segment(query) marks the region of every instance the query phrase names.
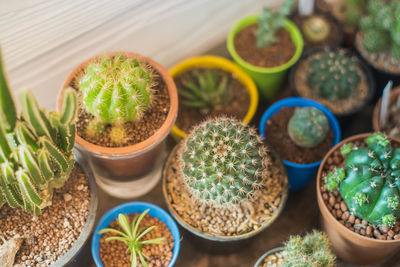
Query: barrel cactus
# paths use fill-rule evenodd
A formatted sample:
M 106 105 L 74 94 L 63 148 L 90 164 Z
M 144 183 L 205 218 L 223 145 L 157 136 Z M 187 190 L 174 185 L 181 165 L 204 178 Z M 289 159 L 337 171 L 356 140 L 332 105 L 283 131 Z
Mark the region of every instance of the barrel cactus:
M 234 119 L 222 118 L 214 118 L 206 121 L 195 127 L 189 135 L 183 142 L 178 157 L 180 164 L 180 171 L 188 190 L 194 198 L 198 200 L 202 203 L 207 203 L 213 205 L 234 205 L 246 200 L 250 199 L 261 186 L 267 177 L 267 166 L 269 162 L 266 149 L 261 139 L 253 128 L 249 127 Z
M 307 81 L 316 95 L 334 101 L 350 97 L 359 84 L 361 80 L 358 70 L 358 61 L 353 55 L 353 57 L 346 55 L 346 51 L 341 49 L 336 52 L 327 50 L 320 54 L 310 61 L 309 66 L 309 70 L 307 74 Z
M 312 107 L 304 107 L 300 108 L 296 108 L 295 111 L 288 124 L 288 133 L 292 141 L 298 145 L 302 147 L 310 148 L 316 146 L 322 142 L 325 138 L 329 130 L 329 124 L 328 120 L 322 111 L 316 108 Z
M 0 96 L 6 96 L 7 105 L 1 105 L 0 111 L 2 115 L 0 126 L 0 206 L 6 203 L 13 208 L 22 208 L 27 212 L 32 212 L 37 215 L 46 207 L 51 205 L 53 189 L 62 187 L 67 180 L 74 165 L 73 149 L 75 134 L 75 121 L 77 106 L 76 92 L 72 89 L 66 90 L 61 113 L 52 112 L 48 113 L 39 107 L 37 102 L 32 93 L 28 91 L 22 92 L 21 99 L 22 114 L 18 117 L 3 71 L 0 71 Z M 9 123 L 4 125 L 3 120 Z
M 120 129 L 116 132 L 124 132 L 123 124 L 127 122 L 139 121 L 152 102 L 153 95 L 152 91 L 154 84 L 154 75 L 148 65 L 133 58 L 129 58 L 123 55 L 120 55 L 112 57 L 101 57 L 98 61 L 88 65 L 79 81 L 79 86 L 83 99 L 83 103 L 87 111 L 95 117 L 94 122 L 89 123 L 85 133 L 90 137 L 94 137 L 103 132 L 104 125 L 108 124 Z M 124 142 L 125 133 L 112 135 L 110 137 L 112 141 L 118 144 Z
M 349 142 L 341 148 L 341 152 L 346 158 L 344 167 L 336 169 L 325 176 L 325 187 L 329 190 L 339 189 L 340 194 L 344 200 L 351 213 L 358 217 L 376 225 L 380 225 L 393 226 L 400 216 L 400 149 L 394 149 L 391 145 L 389 140 L 381 133 L 369 135 L 365 140 L 367 147 L 357 147 Z
M 317 43 L 325 41 L 329 36 L 330 32 L 330 26 L 327 20 L 323 17 L 317 15 L 313 15 L 308 18 L 303 22 L 302 29 L 303 33 L 307 40 L 313 43 Z

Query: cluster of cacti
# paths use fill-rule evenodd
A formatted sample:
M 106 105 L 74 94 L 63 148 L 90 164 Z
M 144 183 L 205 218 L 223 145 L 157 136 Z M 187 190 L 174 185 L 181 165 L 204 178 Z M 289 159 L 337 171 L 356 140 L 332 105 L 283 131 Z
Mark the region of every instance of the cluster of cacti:
M 321 42 L 325 40 L 329 37 L 330 31 L 330 26 L 327 20 L 323 17 L 317 15 L 313 15 L 308 18 L 303 22 L 302 26 L 302 30 L 307 40 L 313 43 L 316 43 Z
M 222 205 L 227 204 L 237 204 L 244 200 L 250 199 L 261 186 L 265 180 L 267 175 L 267 164 L 269 164 L 269 159 L 267 155 L 267 151 L 261 139 L 253 128 L 249 127 L 234 119 L 222 118 L 215 118 L 206 121 L 195 127 L 186 139 L 184 140 L 178 156 L 181 174 L 188 189 L 193 197 L 203 203 Z
M 344 18 L 347 25 L 354 27 L 358 25 L 360 20 L 362 17 L 365 8 L 366 2 L 365 0 L 346 0 L 345 3 L 345 18 Z
M 367 15 L 361 18 L 360 23 L 360 27 L 363 33 L 363 38 L 362 42 L 365 49 L 370 52 L 380 52 L 386 49 L 391 49 L 391 53 L 394 58 L 400 58 L 400 1 L 382 0 L 369 0 L 367 4 Z
M 38 103 L 30 91 L 22 92 L 21 99 L 22 114 L 18 118 L 13 99 L 6 81 L 3 69 L 0 67 L 0 94 L 2 102 L 0 112 L 0 205 L 6 203 L 13 208 L 21 207 L 27 212 L 32 212 L 39 215 L 42 209 L 51 204 L 53 189 L 62 187 L 67 180 L 74 165 L 73 149 L 75 134 L 75 121 L 77 106 L 76 94 L 73 89 L 66 90 L 61 113 L 51 112 L 47 114 L 44 110 L 39 108 Z
M 335 190 L 339 185 L 339 192 L 351 213 L 358 217 L 376 225 L 380 225 L 393 226 L 400 216 L 400 149 L 394 149 L 391 145 L 389 140 L 381 133 L 377 133 L 369 136 L 365 140 L 367 147 L 357 147 L 349 142 L 341 148 L 341 152 L 346 158 L 344 167 L 336 169 L 325 176 L 325 185 L 328 190 Z
M 185 88 L 181 88 L 178 92 L 184 99 L 183 104 L 189 107 L 198 108 L 202 114 L 206 114 L 210 113 L 214 107 L 224 105 L 230 102 L 231 99 L 229 95 L 231 88 L 231 86 L 226 75 L 219 76 L 217 69 L 205 69 L 203 73 L 198 70 L 194 70 L 191 74 L 187 74 L 185 79 L 182 81 Z
M 309 148 L 314 147 L 321 143 L 325 138 L 329 130 L 329 124 L 328 120 L 322 111 L 314 107 L 304 107 L 300 108 L 298 107 L 289 121 L 288 126 L 288 133 L 292 141 L 299 146 Z
M 276 37 L 275 35 L 278 30 L 285 26 L 284 19 L 290 14 L 291 8 L 293 4 L 293 0 L 286 0 L 282 5 L 278 11 L 274 12 L 269 8 L 264 7 L 262 12 L 258 20 L 258 28 L 256 32 L 256 38 L 257 38 L 256 42 L 257 46 L 261 48 L 266 47 L 275 43 L 276 43 Z
M 124 142 L 126 134 L 123 124 L 127 122 L 131 122 L 139 120 L 152 103 L 153 94 L 152 89 L 154 85 L 153 74 L 149 66 L 133 58 L 129 58 L 123 55 L 112 57 L 101 57 L 98 61 L 88 65 L 79 81 L 79 88 L 82 93 L 83 103 L 89 113 L 95 117 L 94 121 L 90 122 L 87 127 L 86 132 L 88 137 L 93 138 L 99 135 L 104 129 L 104 125 L 111 124 L 113 128 L 118 128 L 110 133 L 110 139 L 115 143 L 119 144 Z
M 282 264 L 283 267 L 303 266 L 306 267 L 330 267 L 335 266 L 335 262 L 336 258 L 332 253 L 330 249 L 330 242 L 328 237 L 325 233 L 314 230 L 313 232 L 303 237 L 299 236 L 291 236 L 288 242 L 286 242 L 284 249 L 284 260 Z
M 361 80 L 358 69 L 358 60 L 353 56 L 348 56 L 344 50 L 333 51 L 327 50 L 318 55 L 310 61 L 307 76 L 307 81 L 314 93 L 324 98 L 334 101 L 350 97 L 359 84 Z

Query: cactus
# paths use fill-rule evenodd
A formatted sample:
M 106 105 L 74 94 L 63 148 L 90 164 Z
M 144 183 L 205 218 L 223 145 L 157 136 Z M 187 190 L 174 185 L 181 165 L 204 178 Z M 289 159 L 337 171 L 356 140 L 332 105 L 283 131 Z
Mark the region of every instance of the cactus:
M 301 108 L 296 108 L 296 109 L 288 124 L 288 133 L 292 141 L 298 145 L 302 147 L 310 148 L 316 146 L 322 142 L 325 138 L 328 132 L 329 128 L 329 124 L 327 119 L 323 112 L 313 107 L 305 107 Z
M 323 53 L 316 56 L 309 64 L 309 70 L 307 74 L 307 81 L 316 95 L 334 101 L 350 97 L 361 81 L 361 78 L 358 72 L 358 60 L 353 56 L 347 56 L 345 50 L 340 49 L 336 52 L 328 50 L 324 51 Z
M 339 191 L 351 213 L 358 217 L 376 225 L 380 225 L 393 226 L 400 216 L 400 207 L 399 203 L 400 199 L 400 148 L 394 149 L 391 145 L 389 140 L 381 133 L 369 135 L 365 140 L 367 147 L 357 147 L 350 143 L 346 144 L 341 148 L 341 152 L 346 158 L 344 167 L 336 169 L 325 176 L 325 187 L 329 190 L 334 190 L 339 187 Z
M 222 118 L 215 118 L 206 121 L 195 127 L 189 135 L 183 142 L 182 146 L 178 155 L 178 159 L 180 163 L 180 172 L 189 191 L 194 198 L 202 203 L 231 206 L 242 202 L 251 198 L 264 182 L 267 176 L 266 168 L 269 163 L 266 150 L 261 139 L 253 128 L 249 127 L 234 119 Z
M 336 258 L 332 253 L 330 249 L 330 242 L 328 237 L 325 233 L 314 230 L 313 232 L 303 237 L 299 236 L 291 236 L 288 242 L 286 242 L 284 249 L 284 259 L 282 265 L 283 267 L 304 266 L 327 267 L 331 267 L 335 266 L 335 262 Z
M 127 122 L 131 122 L 140 120 L 144 113 L 152 103 L 153 94 L 152 89 L 154 85 L 153 78 L 154 74 L 146 64 L 142 63 L 135 59 L 130 59 L 125 56 L 122 55 L 111 58 L 107 57 L 102 57 L 98 61 L 88 65 L 79 81 L 79 86 L 83 96 L 83 102 L 88 112 L 94 116 L 94 121 L 85 132 L 91 138 L 97 136 L 102 126 L 97 124 L 110 124 L 114 127 L 120 127 L 120 131 L 124 131 L 123 124 Z M 120 144 L 125 140 L 115 140 Z
M 40 109 L 36 100 L 31 92 L 26 91 L 21 94 L 21 103 L 22 111 L 20 117 L 15 116 L 16 112 L 10 92 L 4 77 L 4 71 L 0 75 L 1 84 L 0 89 L 0 95 L 9 97 L 10 102 L 6 105 L 1 105 L 0 113 L 5 114 L 8 124 L 0 123 L 0 205 L 6 203 L 13 208 L 22 208 L 27 212 L 32 212 L 38 215 L 42 209 L 51 204 L 53 189 L 62 187 L 67 180 L 74 165 L 73 149 L 75 134 L 75 120 L 77 107 L 76 92 L 72 89 L 66 89 L 61 113 L 52 112 L 48 113 Z
M 270 8 L 264 7 L 262 12 L 258 20 L 258 28 L 256 32 L 255 32 L 257 40 L 256 41 L 256 45 L 260 48 L 267 47 L 275 43 L 276 43 L 276 39 L 275 35 L 278 30 L 285 26 L 284 19 L 290 14 L 291 8 L 293 4 L 293 0 L 286 0 L 281 7 L 277 12 L 273 12 Z
M 345 2 L 345 20 L 346 24 L 350 26 L 355 27 L 359 24 L 360 20 L 361 19 L 366 5 L 365 0 L 348 0 L 346 1 Z
M 211 69 L 206 69 L 203 74 L 197 70 L 193 71 L 193 75 L 188 75 L 184 81 L 183 80 L 183 85 L 187 88 L 186 90 L 182 89 L 178 91 L 180 95 L 184 98 L 183 103 L 186 106 L 200 109 L 200 112 L 204 114 L 208 114 L 212 111 L 214 107 L 224 105 L 230 102 L 231 99 L 229 95 L 231 88 L 230 84 L 228 84 L 228 77 L 224 74 L 219 80 L 218 69 L 209 70 Z
M 328 22 L 322 17 L 317 15 L 313 15 L 308 18 L 304 21 L 302 26 L 302 30 L 307 40 L 313 43 L 317 43 L 326 40 L 330 33 L 330 26 Z

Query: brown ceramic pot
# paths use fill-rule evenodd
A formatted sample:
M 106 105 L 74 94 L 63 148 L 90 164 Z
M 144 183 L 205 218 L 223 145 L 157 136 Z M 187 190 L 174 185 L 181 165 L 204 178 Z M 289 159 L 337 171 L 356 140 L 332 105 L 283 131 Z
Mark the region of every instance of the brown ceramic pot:
M 150 137 L 142 142 L 133 145 L 122 147 L 106 147 L 90 143 L 81 137 L 77 135 L 75 144 L 76 148 L 84 152 L 95 166 L 100 175 L 107 177 L 112 177 L 114 180 L 123 182 L 132 180 L 136 177 L 141 177 L 151 171 L 155 163 L 162 153 L 165 138 L 167 137 L 175 122 L 178 108 L 178 96 L 176 87 L 173 80 L 165 68 L 150 58 L 135 53 L 127 52 L 113 52 L 100 55 L 87 60 L 74 69 L 63 85 L 58 97 L 57 109 L 60 109 L 65 89 L 69 87 L 74 78 L 89 64 L 96 61 L 103 56 L 109 56 L 124 55 L 129 58 L 135 58 L 142 62 L 146 62 L 159 72 L 167 87 L 170 99 L 170 108 L 166 120 L 158 130 Z
M 322 175 L 323 170 L 328 158 L 333 154 L 335 150 L 339 150 L 341 146 L 346 143 L 353 142 L 357 140 L 363 140 L 371 134 L 361 134 L 350 137 L 342 141 L 333 147 L 325 156 L 319 168 L 317 176 L 317 197 L 318 205 L 322 215 L 321 218 L 321 224 L 322 228 L 328 235 L 332 243 L 332 249 L 337 256 L 348 262 L 355 264 L 370 264 L 378 262 L 388 257 L 400 248 L 400 240 L 379 240 L 363 236 L 350 230 L 340 223 L 331 213 L 324 202 L 320 191 Z M 400 140 L 395 138 L 389 138 L 392 142 L 396 142 L 400 144 Z
M 374 131 L 378 132 L 382 131 L 380 124 L 379 118 L 381 105 L 382 101 L 382 97 L 381 97 L 376 104 L 374 108 L 372 120 L 373 127 Z M 389 101 L 389 106 L 390 106 L 395 103 L 397 99 L 400 94 L 400 86 L 393 89 L 390 94 Z

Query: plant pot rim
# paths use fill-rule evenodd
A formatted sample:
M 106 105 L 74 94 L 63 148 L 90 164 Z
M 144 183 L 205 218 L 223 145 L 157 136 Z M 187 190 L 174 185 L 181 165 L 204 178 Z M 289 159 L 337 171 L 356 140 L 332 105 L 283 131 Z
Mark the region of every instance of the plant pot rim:
M 179 62 L 172 67 L 169 71 L 169 73 L 173 79 L 176 76 L 189 71 L 192 69 L 201 67 L 208 68 L 217 68 L 230 73 L 235 76 L 238 81 L 244 86 L 247 91 L 249 95 L 250 101 L 249 106 L 247 112 L 245 116 L 242 120 L 243 123 L 248 124 L 254 116 L 257 108 L 258 104 L 259 97 L 257 88 L 254 82 L 248 74 L 247 74 L 231 61 L 225 58 L 217 56 L 209 55 L 203 55 L 205 56 L 192 57 Z M 187 136 L 187 133 L 181 129 L 175 124 L 172 129 L 171 134 L 176 134 L 179 138 L 183 138 Z
M 124 55 L 129 58 L 136 58 L 141 62 L 145 62 L 149 64 L 159 72 L 167 87 L 170 100 L 170 106 L 167 117 L 159 129 L 151 136 L 145 140 L 136 144 L 122 147 L 106 147 L 88 142 L 77 134 L 75 144 L 80 149 L 85 150 L 104 158 L 113 157 L 126 157 L 135 154 L 139 155 L 149 150 L 159 144 L 166 138 L 175 122 L 177 116 L 178 104 L 178 95 L 176 87 L 173 80 L 170 76 L 165 68 L 155 61 L 148 57 L 132 52 L 106 52 L 108 53 L 103 53 L 86 60 L 75 68 L 70 74 L 60 90 L 57 101 L 57 110 L 60 110 L 64 96 L 64 92 L 69 86 L 74 77 L 89 64 L 96 61 L 103 56 L 110 57 L 118 55 Z
M 291 59 L 285 63 L 279 66 L 266 68 L 253 65 L 242 59 L 236 51 L 234 44 L 234 39 L 237 33 L 241 30 L 247 26 L 257 23 L 257 20 L 260 16 L 260 14 L 252 14 L 254 15 L 247 16 L 240 20 L 231 30 L 228 35 L 227 40 L 227 48 L 234 60 L 244 67 L 254 72 L 262 74 L 268 74 L 279 73 L 286 70 L 296 63 L 300 57 L 303 51 L 304 43 L 300 30 L 298 28 L 293 22 L 286 18 L 284 19 L 285 29 L 290 33 L 292 40 L 296 47 L 295 52 Z
M 259 124 L 260 134 L 262 138 L 265 138 L 265 126 L 267 121 L 283 107 L 296 107 L 296 105 L 291 105 L 292 103 L 296 104 L 296 102 L 302 102 L 308 106 L 316 108 L 320 110 L 324 113 L 326 117 L 331 118 L 332 124 L 330 122 L 330 127 L 334 135 L 333 139 L 333 143 L 336 144 L 340 141 L 341 137 L 341 132 L 340 128 L 339 123 L 331 111 L 327 108 L 318 102 L 314 100 L 306 98 L 298 97 L 288 97 L 290 98 L 285 98 L 276 102 L 267 108 L 268 109 L 264 112 Z M 282 159 L 283 163 L 288 166 L 298 168 L 310 168 L 317 167 L 322 161 L 322 159 L 318 161 L 311 163 L 304 164 L 296 163 Z M 280 108 L 276 112 L 272 113 L 272 109 Z
M 374 131 L 380 132 L 381 131 L 380 122 L 379 118 L 381 105 L 382 101 L 382 97 L 380 97 L 375 106 L 373 112 L 373 118 L 372 122 Z M 393 88 L 391 92 L 390 91 L 389 102 L 389 107 L 393 104 L 392 99 L 397 97 L 400 96 L 400 86 L 396 86 L 398 87 Z
M 261 256 L 258 259 L 254 266 L 255 267 L 259 267 L 264 259 L 268 256 L 270 255 L 284 250 L 284 247 L 282 246 L 280 247 L 276 247 L 272 249 L 271 249 L 266 252 Z
M 285 206 L 288 196 L 289 183 L 285 169 L 281 162 L 279 161 L 279 157 L 273 149 L 269 151 L 274 154 L 276 158 L 276 163 L 281 164 L 279 167 L 281 168 L 286 184 L 282 187 L 281 200 L 278 211 L 273 214 L 268 222 L 258 229 L 244 234 L 233 236 L 221 236 L 206 234 L 199 231 L 190 225 L 185 222 L 182 218 L 176 211 L 168 200 L 168 195 L 166 181 L 168 166 L 174 157 L 179 146 L 179 142 L 171 151 L 171 152 L 164 164 L 162 175 L 162 192 L 164 200 L 171 215 L 178 223 L 182 227 L 196 236 L 207 240 L 219 242 L 227 242 L 238 241 L 248 239 L 260 233 L 273 224 L 282 212 Z
M 180 249 L 180 241 L 181 239 L 178 227 L 176 223 L 172 218 L 165 210 L 154 204 L 146 202 L 138 201 L 133 201 L 118 205 L 113 208 L 109 210 L 102 216 L 97 225 L 92 237 L 91 251 L 93 260 L 98 267 L 103 267 L 103 264 L 101 260 L 98 252 L 100 248 L 100 239 L 102 235 L 98 233 L 100 230 L 109 226 L 109 223 L 116 219 L 118 214 L 122 212 L 127 209 L 132 210 L 129 214 L 138 212 L 142 212 L 149 208 L 150 210 L 148 214 L 152 217 L 156 218 L 165 223 L 170 232 L 174 240 L 174 244 L 172 253 L 172 257 L 167 267 L 173 267 L 177 259 Z M 155 215 L 151 215 L 154 211 Z M 108 222 L 109 218 L 112 221 Z
M 361 60 L 357 53 L 355 53 L 350 50 L 346 48 L 338 47 L 321 47 L 319 48 L 315 48 L 309 49 L 305 51 L 297 63 L 293 67 L 290 71 L 289 76 L 289 80 L 290 86 L 295 95 L 301 96 L 297 89 L 295 82 L 295 74 L 297 73 L 299 66 L 303 61 L 312 56 L 316 54 L 321 53 L 327 50 L 329 51 L 336 52 L 339 50 L 344 50 L 348 54 L 352 56 L 356 56 L 361 70 L 364 74 L 366 78 L 366 82 L 368 87 L 368 94 L 366 98 L 362 104 L 355 108 L 346 112 L 342 113 L 337 113 L 331 112 L 339 118 L 347 117 L 355 114 L 363 109 L 372 99 L 375 93 L 376 89 L 375 80 L 373 75 L 371 71 L 363 60 Z
M 321 185 L 320 181 L 322 178 L 322 172 L 328 158 L 337 150 L 344 144 L 358 140 L 362 140 L 374 133 L 361 133 L 363 134 L 358 134 L 347 138 L 343 140 L 334 146 L 325 156 L 318 170 L 316 187 L 317 199 L 318 205 L 322 215 L 325 219 L 335 223 L 337 229 L 333 230 L 339 230 L 347 235 L 349 239 L 366 241 L 384 244 L 388 244 L 399 243 L 400 239 L 398 240 L 382 240 L 363 236 L 352 231 L 340 223 L 332 214 L 328 209 L 322 198 L 322 194 L 320 190 Z M 395 138 L 391 137 L 387 137 L 392 141 L 396 142 L 400 144 L 400 139 Z M 327 218 L 325 214 L 329 214 Z

